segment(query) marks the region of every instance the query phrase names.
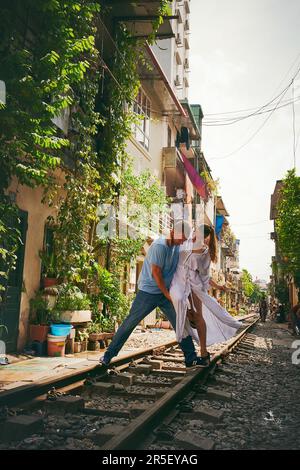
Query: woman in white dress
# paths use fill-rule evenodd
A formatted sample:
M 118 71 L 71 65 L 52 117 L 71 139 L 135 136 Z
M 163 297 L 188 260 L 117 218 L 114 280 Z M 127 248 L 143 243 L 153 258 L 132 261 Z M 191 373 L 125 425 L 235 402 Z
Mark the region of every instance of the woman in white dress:
M 205 224 L 199 227 L 195 238 L 187 240 L 180 248 L 179 260 L 178 265 L 171 284 L 170 293 L 174 307 L 176 311 L 176 337 L 178 342 L 183 341 L 181 340 L 190 334 L 200 346 L 201 356 L 205 364 L 209 362 L 209 354 L 206 347 L 212 344 L 223 342 L 233 336 L 240 327 L 241 323 L 237 321 L 218 303 L 216 299 L 209 295 L 207 291 L 210 285 L 221 290 L 226 290 L 225 287 L 217 285 L 210 277 L 210 265 L 212 261 L 216 262 L 216 241 L 214 229 L 208 225 Z M 190 320 L 194 323 L 195 328 L 192 327 Z

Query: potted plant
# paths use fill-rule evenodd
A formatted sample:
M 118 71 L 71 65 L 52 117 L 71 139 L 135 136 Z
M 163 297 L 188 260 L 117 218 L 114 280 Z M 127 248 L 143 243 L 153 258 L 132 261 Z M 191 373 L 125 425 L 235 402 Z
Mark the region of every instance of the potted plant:
M 89 338 L 89 340 L 93 342 L 96 341 L 103 339 L 103 333 L 101 324 L 97 322 L 92 322 L 88 328 Z
M 87 350 L 87 344 L 89 336 L 89 334 L 86 328 L 85 328 L 81 330 L 80 329 L 75 333 L 77 333 L 76 338 L 77 342 L 80 342 L 81 346 L 81 352 L 83 352 Z
M 68 323 L 77 323 L 90 322 L 91 320 L 90 301 L 87 294 L 82 293 L 78 287 L 71 284 L 64 284 L 58 287 L 58 294 L 54 309 L 59 315 L 60 321 Z
M 74 342 L 74 353 L 80 353 L 81 351 L 81 342 L 79 336 L 76 334 Z
M 42 292 L 38 292 L 34 298 L 30 300 L 30 318 L 29 316 L 30 324 L 30 328 L 29 335 L 31 341 L 37 341 L 42 342 L 46 341 L 49 330 L 50 315 L 50 311 L 48 307 L 48 303 Z
M 57 265 L 56 257 L 54 252 L 50 253 L 50 254 L 44 251 L 40 251 L 39 256 L 42 262 L 43 287 L 46 288 L 46 287 L 50 287 L 54 285 L 57 285 L 58 282 Z

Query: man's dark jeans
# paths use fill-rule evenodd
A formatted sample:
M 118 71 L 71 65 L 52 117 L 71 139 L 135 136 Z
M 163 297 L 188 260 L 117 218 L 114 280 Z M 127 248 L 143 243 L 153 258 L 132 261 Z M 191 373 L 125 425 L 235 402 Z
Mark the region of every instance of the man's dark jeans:
M 109 363 L 114 356 L 116 356 L 136 326 L 150 313 L 158 306 L 167 317 L 171 323 L 175 331 L 176 327 L 176 313 L 172 303 L 162 294 L 152 294 L 139 290 L 132 304 L 129 314 L 119 328 L 114 336 L 112 341 L 104 355 L 104 361 Z M 182 340 L 179 344 L 184 354 L 186 362 L 192 362 L 197 357 L 191 335 Z

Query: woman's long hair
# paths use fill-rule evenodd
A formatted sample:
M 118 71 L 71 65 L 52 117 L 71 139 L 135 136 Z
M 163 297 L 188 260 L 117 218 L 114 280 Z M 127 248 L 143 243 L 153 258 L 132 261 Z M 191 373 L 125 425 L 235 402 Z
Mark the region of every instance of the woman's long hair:
M 203 224 L 203 226 L 200 226 L 200 230 L 203 229 L 204 237 L 205 238 L 209 236 L 210 235 L 209 247 L 209 251 L 212 262 L 216 263 L 217 261 L 217 243 L 216 238 L 215 231 L 213 227 L 207 224 Z

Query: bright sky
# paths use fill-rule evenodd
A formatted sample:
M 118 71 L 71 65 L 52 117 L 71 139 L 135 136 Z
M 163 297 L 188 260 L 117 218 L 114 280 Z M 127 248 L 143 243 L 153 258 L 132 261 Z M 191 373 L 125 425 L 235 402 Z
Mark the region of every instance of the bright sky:
M 228 116 L 207 116 L 213 113 L 219 113 L 261 107 L 285 89 L 300 66 L 300 0 L 191 0 L 190 72 L 190 103 L 200 103 L 206 119 L 220 119 Z M 275 111 L 254 138 L 240 150 L 235 151 L 247 142 L 271 113 L 253 117 L 229 126 L 211 127 L 203 126 L 203 142 L 202 149 L 215 178 L 220 178 L 220 192 L 230 216 L 229 220 L 236 237 L 240 239 L 240 267 L 248 269 L 253 276 L 269 281 L 271 257 L 274 253 L 274 244 L 269 234 L 273 229 L 273 222 L 269 221 L 270 207 L 270 198 L 277 180 L 282 178 L 293 165 L 293 123 L 292 104 Z M 300 133 L 300 100 L 295 105 L 296 140 Z M 300 72 L 294 85 L 294 97 L 300 96 Z M 296 153 L 298 175 L 300 171 L 300 137 Z M 292 97 L 291 86 L 279 104 Z M 233 152 L 232 156 L 224 157 Z

